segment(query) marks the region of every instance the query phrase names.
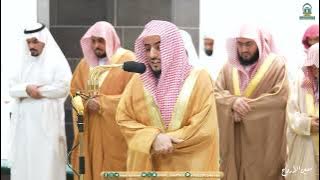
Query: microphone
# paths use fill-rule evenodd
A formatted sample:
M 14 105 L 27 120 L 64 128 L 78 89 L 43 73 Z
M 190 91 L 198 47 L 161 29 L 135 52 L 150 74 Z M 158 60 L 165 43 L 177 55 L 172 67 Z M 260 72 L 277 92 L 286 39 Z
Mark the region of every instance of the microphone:
M 71 98 L 71 102 L 74 109 L 76 110 L 77 114 L 82 115 L 83 115 L 84 110 L 84 106 L 82 102 L 82 98 L 81 97 L 80 92 L 77 92 L 75 96 L 73 97 L 70 93 Z
M 133 61 L 128 61 L 121 64 L 104 65 L 102 65 L 98 67 L 109 68 L 114 68 L 119 67 L 123 69 L 125 71 L 130 72 L 139 73 L 141 74 L 145 72 L 146 68 L 145 64 L 143 63 L 141 63 Z
M 146 67 L 144 63 L 141 63 L 133 61 L 128 61 L 124 63 L 122 67 L 124 71 L 131 72 L 139 73 L 141 74 L 145 72 L 146 71 Z

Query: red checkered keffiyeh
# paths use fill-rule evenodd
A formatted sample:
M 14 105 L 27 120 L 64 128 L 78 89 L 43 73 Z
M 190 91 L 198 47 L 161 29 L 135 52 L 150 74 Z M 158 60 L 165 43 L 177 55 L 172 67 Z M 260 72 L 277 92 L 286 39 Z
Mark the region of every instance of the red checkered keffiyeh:
M 275 52 L 276 50 L 271 34 L 267 32 L 263 29 L 256 26 L 250 25 L 242 25 L 238 34 L 234 35 L 236 36 L 228 39 L 226 45 L 229 60 L 230 64 L 231 64 L 239 70 L 239 76 L 240 88 L 243 93 L 244 90 L 250 81 L 254 76 L 265 58 L 272 52 Z M 258 47 L 259 53 L 259 58 L 258 62 L 252 65 L 251 66 L 249 71 L 248 73 L 240 63 L 238 57 L 236 41 L 237 38 L 246 38 L 251 39 L 255 41 Z
M 173 110 L 177 99 L 184 82 L 191 70 L 192 66 L 189 64 L 183 41 L 178 28 L 173 24 L 169 22 L 156 20 L 153 20 L 147 24 L 135 43 L 135 51 L 138 61 L 143 63 L 148 64 L 147 58 L 145 54 L 145 49 L 143 41 L 143 38 L 148 36 L 155 35 L 160 36 L 161 71 L 161 75 L 158 81 L 148 65 L 145 73 L 141 75 L 141 79 L 143 82 L 145 89 L 149 91 L 154 98 L 156 103 L 160 110 L 161 116 L 163 121 L 166 126 L 170 123 Z
M 80 42 L 84 56 L 86 60 L 90 66 L 94 66 L 98 65 L 98 59 L 91 47 L 91 37 L 93 36 L 100 37 L 104 39 L 106 43 L 106 53 L 109 60 L 110 60 L 113 55 L 117 50 L 120 46 L 120 41 L 118 36 L 113 26 L 109 23 L 104 21 L 101 21 L 96 23 L 91 27 L 89 29 L 81 39 Z
M 319 68 L 319 43 L 316 43 L 309 48 L 307 53 L 307 57 L 303 66 L 302 69 L 304 72 L 304 79 L 302 84 L 302 88 L 306 89 L 309 92 L 315 95 L 315 96 L 318 102 L 318 94 L 316 94 L 317 88 L 319 88 L 315 80 L 315 78 L 312 72 L 312 66 Z
M 302 41 L 303 44 L 305 48 L 306 49 L 310 48 L 310 45 L 308 44 L 308 40 L 310 37 L 314 37 L 319 36 L 319 25 L 317 24 L 313 24 L 315 25 L 310 25 L 312 26 L 308 27 L 303 36 Z

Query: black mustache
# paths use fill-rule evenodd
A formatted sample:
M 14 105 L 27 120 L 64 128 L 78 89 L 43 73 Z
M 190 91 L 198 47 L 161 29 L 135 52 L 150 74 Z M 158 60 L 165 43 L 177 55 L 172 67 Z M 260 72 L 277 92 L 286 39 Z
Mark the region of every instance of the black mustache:
M 32 49 L 28 49 L 31 51 L 38 51 L 36 49 L 30 48 Z
M 158 58 L 151 58 L 151 60 L 161 60 Z

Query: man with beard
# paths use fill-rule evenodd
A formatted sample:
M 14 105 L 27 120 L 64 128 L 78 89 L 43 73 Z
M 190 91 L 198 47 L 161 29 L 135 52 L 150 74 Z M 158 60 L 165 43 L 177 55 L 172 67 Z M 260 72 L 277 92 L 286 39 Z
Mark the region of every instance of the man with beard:
M 66 162 L 66 146 L 64 110 L 64 103 L 69 91 L 69 83 L 72 75 L 67 60 L 49 31 L 43 24 L 35 23 L 25 29 L 23 41 L 20 45 L 23 45 L 21 60 L 16 64 L 18 65 L 17 72 L 9 81 L 9 94 L 14 100 L 11 119 L 12 130 L 12 141 L 9 159 L 12 163 L 11 172 L 11 180 L 58 180 L 66 180 L 66 174 L 65 168 Z
M 84 115 L 84 140 L 85 172 L 84 176 L 86 180 L 101 180 L 100 175 L 101 171 L 126 171 L 126 162 L 127 146 L 115 120 L 115 114 L 120 97 L 133 74 L 126 72 L 119 68 L 113 68 L 102 73 L 94 81 L 99 81 L 98 95 L 92 95 L 84 102 L 85 106 Z M 88 92 L 92 90 L 88 83 L 90 70 L 94 67 L 101 65 L 121 64 L 126 61 L 135 59 L 134 55 L 131 51 L 121 48 L 119 39 L 113 26 L 107 22 L 101 21 L 94 24 L 81 39 L 80 41 L 84 57 L 80 62 L 74 72 L 71 84 L 71 93 L 73 96 L 77 92 Z M 75 169 L 79 169 L 78 164 L 79 148 L 76 148 L 72 155 L 72 164 Z M 79 136 L 75 118 L 74 123 L 74 147 L 79 143 Z M 79 178 L 75 175 L 75 179 Z
M 291 89 L 290 98 L 288 102 L 288 129 L 287 133 L 288 143 L 288 160 L 286 169 L 283 172 L 287 180 L 314 180 L 319 179 L 319 43 L 316 43 L 309 48 L 303 67 L 300 71 L 296 72 L 298 75 Z M 306 172 L 300 171 L 296 173 L 289 173 L 291 172 L 298 168 L 298 167 Z
M 217 54 L 215 43 L 216 45 L 217 41 L 216 39 L 217 35 L 215 35 L 213 31 L 211 31 L 207 30 L 203 39 L 203 47 L 204 47 L 203 51 L 200 52 L 200 56 L 199 60 L 196 65 L 197 66 L 205 68 L 209 73 L 214 81 L 216 80 L 226 60 L 225 58 L 218 57 L 219 53 Z
M 147 24 L 135 43 L 135 52 L 139 61 L 146 64 L 147 68 L 146 72 L 141 75 L 134 75 L 127 87 L 122 97 L 118 107 L 116 119 L 127 141 L 128 147 L 128 156 L 127 167 L 129 171 L 218 171 L 219 143 L 219 139 L 213 84 L 209 74 L 204 70 L 193 68 L 188 62 L 188 57 L 181 36 L 177 27 L 170 22 L 153 20 Z
M 204 50 L 206 55 L 208 56 L 212 56 L 214 48 L 214 40 L 212 36 L 208 35 L 207 34 L 204 38 Z
M 285 165 L 286 149 L 286 107 L 288 95 L 288 83 L 284 58 L 273 53 L 274 49 L 273 44 L 267 34 L 261 28 L 243 25 L 240 30 L 239 34 L 234 38 L 228 39 L 227 46 L 229 63 L 224 66 L 216 82 L 215 95 L 216 95 L 220 135 L 221 170 L 225 175 L 224 180 L 273 180 L 284 179 L 281 175 L 282 169 Z

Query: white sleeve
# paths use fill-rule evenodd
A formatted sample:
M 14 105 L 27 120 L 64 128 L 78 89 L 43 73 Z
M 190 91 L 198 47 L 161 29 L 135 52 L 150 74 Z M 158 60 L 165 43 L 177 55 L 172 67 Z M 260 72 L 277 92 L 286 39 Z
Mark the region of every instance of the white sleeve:
M 14 77 L 9 80 L 9 95 L 14 98 L 22 98 L 29 97 L 29 96 L 26 91 L 26 88 L 28 84 L 27 83 L 23 83 L 19 82 L 17 77 Z
M 288 116 L 288 124 L 289 126 L 296 134 L 301 135 L 310 135 L 311 123 L 311 118 L 305 113 L 301 112 L 301 108 L 299 102 L 299 96 L 301 92 L 299 92 L 300 87 L 300 83 L 301 82 L 297 81 L 292 85 L 292 90 L 290 95 L 287 108 Z
M 52 84 L 45 85 L 40 87 L 39 90 L 41 95 L 47 98 L 62 98 L 66 97 L 69 91 L 72 74 L 68 63 L 66 62 L 64 63 L 59 65 L 54 75 L 54 80 Z

